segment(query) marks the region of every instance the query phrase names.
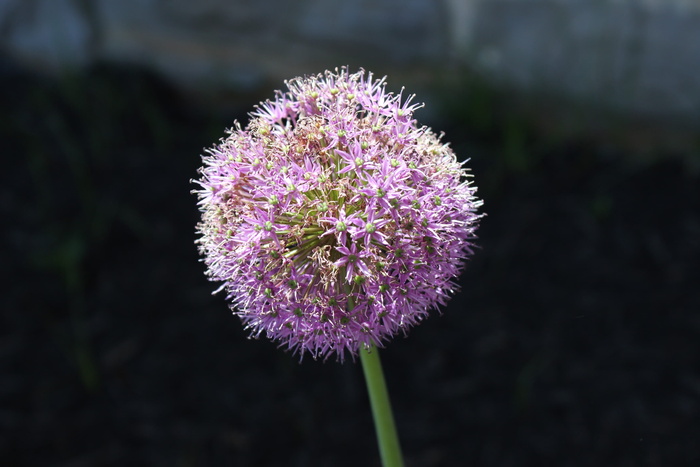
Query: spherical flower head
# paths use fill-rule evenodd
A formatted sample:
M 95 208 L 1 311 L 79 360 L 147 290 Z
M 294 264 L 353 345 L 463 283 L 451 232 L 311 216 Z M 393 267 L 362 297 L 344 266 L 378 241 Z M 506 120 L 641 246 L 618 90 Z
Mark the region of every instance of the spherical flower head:
M 222 142 L 206 152 L 200 172 L 198 196 L 202 219 L 198 226 L 198 244 L 211 280 L 222 282 L 234 311 L 254 337 L 264 334 L 303 356 L 307 352 L 316 357 L 355 355 L 362 346 L 383 345 L 389 338 L 422 320 L 430 311 L 444 305 L 457 286 L 455 282 L 472 250 L 480 203 L 465 169 L 457 160 L 452 150 L 427 127 L 419 127 L 412 114 L 420 106 L 386 91 L 384 79 L 378 80 L 362 70 L 353 74 L 344 69 L 287 81 L 288 92 L 278 92 L 275 99 L 259 104 L 245 130 L 237 123 Z

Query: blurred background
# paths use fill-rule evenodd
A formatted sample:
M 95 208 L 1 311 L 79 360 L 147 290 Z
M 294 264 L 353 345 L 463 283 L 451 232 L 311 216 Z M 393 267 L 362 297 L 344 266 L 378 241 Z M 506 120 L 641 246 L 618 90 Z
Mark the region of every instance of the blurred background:
M 382 355 L 408 466 L 692 466 L 700 462 L 700 134 L 700 0 L 361 0 L 341 3 L 330 0 L 197 0 L 4 0 L 0 2 L 0 213 L 3 220 L 0 260 L 4 286 L 0 306 L 0 463 L 7 466 L 216 465 L 257 466 L 379 466 L 374 430 L 359 364 L 299 360 L 266 340 L 251 340 L 205 277 L 194 244 L 198 213 L 192 185 L 204 148 L 212 146 L 233 123 L 290 78 L 347 65 L 388 77 L 389 89 L 417 94 L 427 105 L 416 114 L 420 122 L 443 132 L 461 160 L 468 159 L 485 205 L 478 250 L 461 278 L 462 290 L 443 311 L 388 345 Z

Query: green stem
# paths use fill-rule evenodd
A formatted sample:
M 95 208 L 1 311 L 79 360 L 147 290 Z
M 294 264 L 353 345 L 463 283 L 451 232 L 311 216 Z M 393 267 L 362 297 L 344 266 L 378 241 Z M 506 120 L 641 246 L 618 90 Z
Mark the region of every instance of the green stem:
M 403 461 L 398 437 L 395 426 L 389 397 L 377 348 L 373 346 L 368 351 L 363 347 L 360 351 L 360 357 L 367 385 L 382 463 L 383 467 L 403 467 Z

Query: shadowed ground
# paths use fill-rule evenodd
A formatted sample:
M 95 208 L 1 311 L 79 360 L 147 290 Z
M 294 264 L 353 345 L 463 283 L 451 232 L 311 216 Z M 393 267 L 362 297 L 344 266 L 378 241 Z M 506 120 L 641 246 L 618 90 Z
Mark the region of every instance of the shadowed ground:
M 213 144 L 242 112 L 209 112 L 184 100 L 154 77 L 138 71 L 101 68 L 57 81 L 38 79 L 6 66 L 2 75 L 0 206 L 4 223 L 0 254 L 4 279 L 0 320 L 0 461 L 12 466 L 179 465 L 351 466 L 379 464 L 360 365 L 297 360 L 265 340 L 251 341 L 204 276 L 193 242 L 197 211 L 189 182 L 196 174 L 203 148 Z M 478 250 L 462 278 L 462 289 L 448 307 L 387 347 L 382 354 L 408 466 L 496 465 L 501 466 L 684 466 L 700 462 L 696 441 L 700 436 L 700 291 L 697 285 L 700 260 L 700 176 L 673 154 L 657 154 L 651 162 L 635 163 L 635 155 L 610 149 L 602 142 L 540 140 L 525 123 L 505 128 L 499 120 L 475 130 L 472 119 L 450 111 L 431 125 L 446 133 L 460 157 L 469 158 L 485 205 Z M 260 97 L 241 99 L 240 108 L 247 110 Z

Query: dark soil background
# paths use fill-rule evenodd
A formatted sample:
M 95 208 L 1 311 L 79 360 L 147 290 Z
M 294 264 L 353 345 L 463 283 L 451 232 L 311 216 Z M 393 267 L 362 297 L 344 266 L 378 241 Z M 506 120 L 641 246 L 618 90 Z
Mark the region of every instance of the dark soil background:
M 193 242 L 198 215 L 189 180 L 196 176 L 202 150 L 216 142 L 230 125 L 263 96 L 243 96 L 237 109 L 225 111 L 193 103 L 144 71 L 99 66 L 81 74 L 46 80 L 3 64 L 1 78 L 0 181 L 2 292 L 0 327 L 0 464 L 4 466 L 376 466 L 380 464 L 360 364 L 298 360 L 266 340 L 251 341 L 206 279 Z M 445 132 L 461 158 L 469 158 L 485 205 L 478 250 L 461 279 L 463 290 L 444 309 L 381 352 L 408 466 L 700 466 L 700 282 L 700 174 L 689 169 L 700 154 L 657 153 L 644 159 L 603 139 L 543 137 L 524 121 L 481 115 L 465 97 L 427 124 Z

